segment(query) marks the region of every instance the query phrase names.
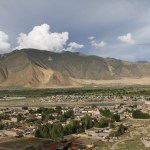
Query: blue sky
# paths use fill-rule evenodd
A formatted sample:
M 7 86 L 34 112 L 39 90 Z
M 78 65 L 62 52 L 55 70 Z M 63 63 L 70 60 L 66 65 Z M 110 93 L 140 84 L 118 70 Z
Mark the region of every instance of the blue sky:
M 25 0 L 0 0 L 0 52 L 4 53 L 14 50 L 12 49 L 31 48 L 37 48 L 45 50 L 54 51 L 59 52 L 63 50 L 74 51 L 78 51 L 85 54 L 96 55 L 104 57 L 112 57 L 114 58 L 132 61 L 150 61 L 150 8 L 150 0 Z

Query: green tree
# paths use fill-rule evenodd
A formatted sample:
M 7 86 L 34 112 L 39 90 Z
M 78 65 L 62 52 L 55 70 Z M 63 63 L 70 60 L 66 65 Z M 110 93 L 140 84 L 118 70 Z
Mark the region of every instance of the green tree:
M 54 123 L 51 130 L 51 135 L 52 139 L 61 138 L 63 138 L 63 125 L 62 127 L 61 123 Z
M 112 114 L 109 109 L 105 108 L 106 109 L 100 109 L 100 114 L 104 116 L 105 117 L 111 117 Z
M 23 106 L 22 109 L 24 110 L 28 110 L 28 107 L 27 106 Z
M 93 121 L 92 123 L 92 118 L 90 116 L 86 116 L 81 119 L 82 125 L 84 129 L 89 129 L 93 127 L 94 125 Z
M 109 125 L 110 120 L 106 118 L 101 118 L 99 124 L 100 129 L 101 128 L 108 127 Z
M 111 120 L 114 121 L 119 122 L 120 120 L 120 115 L 116 114 L 112 114 L 111 116 Z
M 118 125 L 120 126 L 118 127 L 116 132 L 115 135 L 115 136 L 119 136 L 125 133 L 125 127 L 121 124 L 122 125 Z
M 61 114 L 62 112 L 62 107 L 60 106 L 56 106 L 55 111 L 56 113 Z
M 135 110 L 134 112 L 133 110 L 132 116 L 133 118 L 140 119 L 150 119 L 150 115 L 146 113 L 144 113 L 139 110 Z
M 4 124 L 0 123 L 0 130 L 3 130 L 5 126 Z
M 42 137 L 39 129 L 36 129 L 35 132 L 35 137 Z
M 64 129 L 64 135 L 68 135 L 73 134 L 73 126 L 70 124 L 69 124 L 65 126 Z
M 50 137 L 49 132 L 49 125 L 47 124 L 43 126 L 42 132 L 42 136 L 45 138 L 49 138 Z
M 17 122 L 20 122 L 23 118 L 21 114 L 18 114 L 17 117 Z
M 115 125 L 112 123 L 110 123 L 109 127 L 113 129 L 115 128 Z

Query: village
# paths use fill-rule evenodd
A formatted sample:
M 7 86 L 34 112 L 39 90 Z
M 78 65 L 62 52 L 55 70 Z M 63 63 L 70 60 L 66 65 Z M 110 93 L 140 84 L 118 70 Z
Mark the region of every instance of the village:
M 144 126 L 143 121 L 141 124 L 133 123 L 127 123 L 138 120 L 144 120 L 149 121 L 150 107 L 150 102 L 145 100 L 142 96 L 137 98 L 142 98 L 142 103 L 134 103 L 125 103 L 121 102 L 110 106 L 103 106 L 94 104 L 90 105 L 70 105 L 72 104 L 61 106 L 60 105 L 48 107 L 31 107 L 27 106 L 17 107 L 6 107 L 0 108 L 0 141 L 4 142 L 8 137 L 13 137 L 13 140 L 17 139 L 26 138 L 32 139 L 36 138 L 43 139 L 48 139 L 52 141 L 52 143 L 43 145 L 42 146 L 43 149 L 57 149 L 61 148 L 63 149 L 71 143 L 70 148 L 73 147 L 77 149 L 96 149 L 99 140 L 106 143 L 115 143 L 119 141 L 124 134 L 130 132 L 139 127 L 143 128 Z M 63 98 L 69 100 L 71 97 L 73 100 L 82 99 L 87 99 L 87 101 L 93 98 L 99 100 L 100 98 L 104 99 L 104 97 L 97 97 L 69 96 L 66 97 L 62 96 L 53 96 L 49 98 L 40 98 L 41 102 L 46 101 L 50 102 L 52 101 L 59 102 L 59 99 Z M 141 138 L 142 143 L 146 147 L 150 147 L 150 137 L 148 133 Z M 123 99 L 129 101 L 131 100 L 127 97 Z M 25 149 L 34 145 L 30 145 L 24 148 Z M 107 100 L 111 98 L 107 95 Z M 86 138 L 88 140 L 82 140 Z M 64 142 L 61 141 L 68 141 Z M 1 142 L 0 143 L 1 148 Z
M 62 102 L 60 103 L 67 102 L 100 102 L 104 101 L 115 102 L 132 101 L 140 101 L 138 100 L 143 101 L 149 99 L 150 99 L 150 97 L 148 96 L 121 96 L 105 95 L 52 95 L 54 96 L 49 96 L 40 98 L 40 101 L 41 103 L 46 102 L 52 103 L 55 102 Z

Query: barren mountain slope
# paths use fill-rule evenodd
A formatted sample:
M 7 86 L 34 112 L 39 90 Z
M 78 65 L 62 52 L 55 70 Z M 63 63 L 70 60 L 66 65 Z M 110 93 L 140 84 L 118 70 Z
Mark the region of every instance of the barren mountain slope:
M 74 78 L 81 79 L 88 79 L 99 80 L 103 79 L 107 80 L 114 79 L 120 79 L 125 77 L 138 78 L 150 76 L 150 63 L 145 62 L 139 62 L 135 63 L 131 62 L 123 61 L 111 58 L 104 58 L 96 56 L 88 56 L 82 55 L 79 53 L 66 52 L 58 53 L 50 52 L 46 51 L 42 51 L 27 49 L 26 50 L 22 50 L 22 52 L 26 53 L 37 65 L 42 66 L 46 68 L 51 68 L 56 71 L 56 70 L 66 75 L 68 75 Z
M 44 65 L 37 62 L 36 62 L 25 53 L 21 51 L 16 51 L 9 54 L 2 55 L 0 61 L 0 86 L 12 86 L 16 87 L 20 86 L 21 87 L 51 87 L 59 85 L 59 86 L 63 86 L 76 85 L 76 82 L 72 81 L 72 80 L 69 76 L 61 74 L 60 72 L 56 71 L 54 71 L 50 68 L 49 68 L 44 67 Z
M 134 79 L 134 82 L 136 81 L 135 79 L 142 80 L 143 78 L 150 79 L 150 63 L 146 62 L 130 62 L 109 58 L 103 58 L 96 56 L 86 56 L 79 53 L 66 52 L 58 53 L 51 52 L 47 51 L 43 51 L 32 49 L 24 49 L 22 50 L 17 50 L 7 54 L 0 55 L 0 86 L 10 86 L 33 87 L 44 87 L 67 86 L 78 86 L 82 84 L 82 83 L 87 84 L 93 83 L 96 84 L 96 81 L 99 85 L 102 82 L 107 81 L 109 84 L 109 81 L 113 82 L 118 81 L 120 84 L 121 80 L 130 79 Z

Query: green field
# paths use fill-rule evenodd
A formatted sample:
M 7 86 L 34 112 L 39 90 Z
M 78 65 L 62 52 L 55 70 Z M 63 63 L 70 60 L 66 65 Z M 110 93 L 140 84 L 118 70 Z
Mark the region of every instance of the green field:
M 54 95 L 90 95 L 112 95 L 119 96 L 126 95 L 130 96 L 139 95 L 144 95 L 149 96 L 150 94 L 150 86 L 129 86 L 127 87 L 93 87 L 75 88 L 67 88 L 49 89 L 14 89 L 0 90 L 0 97 L 9 96 L 17 96 L 34 97 L 44 97 Z

